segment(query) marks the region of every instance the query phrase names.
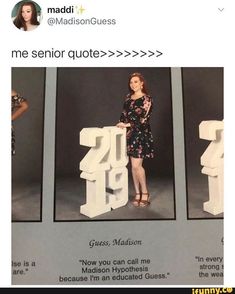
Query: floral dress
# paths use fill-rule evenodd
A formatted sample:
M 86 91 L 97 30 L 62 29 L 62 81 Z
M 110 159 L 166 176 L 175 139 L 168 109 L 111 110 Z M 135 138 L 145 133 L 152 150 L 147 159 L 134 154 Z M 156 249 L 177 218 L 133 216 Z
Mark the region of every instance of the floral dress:
M 19 107 L 22 102 L 26 101 L 27 100 L 18 94 L 15 95 L 11 96 L 11 113 L 15 113 L 13 112 Z M 11 143 L 12 151 L 12 155 L 15 155 L 16 151 L 15 150 L 15 133 L 13 125 L 12 124 L 11 131 Z
M 145 95 L 137 99 L 132 99 L 130 95 L 128 95 L 124 103 L 122 113 L 120 117 L 120 122 L 126 123 L 130 123 L 130 128 L 127 128 L 127 155 L 137 158 L 154 158 L 153 137 L 151 131 L 150 124 L 149 122 L 151 113 L 153 108 L 153 103 L 152 99 L 149 95 Z

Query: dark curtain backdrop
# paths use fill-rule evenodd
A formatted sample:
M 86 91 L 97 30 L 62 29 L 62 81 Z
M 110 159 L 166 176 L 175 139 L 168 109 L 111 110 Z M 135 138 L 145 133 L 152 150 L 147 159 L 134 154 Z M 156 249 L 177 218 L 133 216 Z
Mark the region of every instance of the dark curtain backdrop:
M 92 127 L 114 126 L 118 122 L 125 97 L 128 92 L 128 78 L 131 73 L 136 72 L 141 72 L 144 76 L 147 82 L 149 93 L 153 98 L 154 102 L 154 107 L 151 119 L 151 125 L 155 146 L 155 156 L 154 160 L 145 160 L 145 165 L 148 176 L 154 175 L 173 178 L 173 144 L 171 90 L 170 72 L 170 68 L 58 68 L 57 93 L 56 138 L 56 175 L 61 176 L 70 176 L 79 173 L 79 163 L 90 148 L 79 145 L 79 133 L 83 128 Z
M 44 102 L 45 68 L 12 68 L 12 88 L 17 92 L 27 99 L 30 108 L 20 117 L 14 121 L 14 125 L 16 141 L 16 155 L 13 156 L 12 163 L 12 174 L 13 182 L 21 182 L 26 184 L 32 182 L 41 182 L 42 172 L 43 136 Z

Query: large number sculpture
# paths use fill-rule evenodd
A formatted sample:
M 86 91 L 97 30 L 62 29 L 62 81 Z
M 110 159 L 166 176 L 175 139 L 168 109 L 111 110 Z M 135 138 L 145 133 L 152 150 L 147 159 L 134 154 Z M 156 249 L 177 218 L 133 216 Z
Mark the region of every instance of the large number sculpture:
M 126 154 L 126 129 L 121 129 L 117 127 L 106 127 L 102 128 L 84 128 L 80 133 L 80 144 L 91 148 L 86 155 L 80 162 L 80 170 L 82 170 L 80 177 L 86 180 L 86 203 L 80 207 L 80 212 L 85 215 L 91 218 L 123 206 L 128 202 L 128 172 L 126 166 L 128 162 L 128 158 Z
M 203 207 L 204 211 L 206 211 L 214 215 L 216 215 L 223 212 L 223 203 L 224 193 L 223 189 L 224 185 L 224 151 L 223 147 L 224 137 L 224 125 L 223 121 L 202 121 L 199 126 L 199 134 L 200 138 L 212 141 L 206 150 L 201 157 L 201 164 L 203 167 L 201 173 L 208 175 L 209 193 L 209 201 L 203 203 Z

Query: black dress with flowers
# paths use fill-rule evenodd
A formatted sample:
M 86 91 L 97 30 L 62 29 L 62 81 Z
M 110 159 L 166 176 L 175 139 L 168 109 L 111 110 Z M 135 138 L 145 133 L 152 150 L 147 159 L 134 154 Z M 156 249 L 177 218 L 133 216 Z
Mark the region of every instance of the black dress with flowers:
M 154 158 L 153 137 L 151 131 L 150 124 L 149 122 L 153 107 L 153 102 L 151 96 L 145 95 L 137 99 L 132 99 L 130 95 L 128 95 L 125 100 L 122 113 L 120 118 L 120 122 L 126 123 L 130 123 L 131 127 L 127 129 L 127 155 L 137 158 Z
M 15 95 L 11 96 L 11 113 L 13 113 L 19 106 L 20 108 L 21 103 L 27 100 L 18 94 Z M 15 150 L 15 133 L 13 125 L 12 124 L 11 131 L 11 143 L 12 151 L 12 155 L 15 155 L 16 151 Z

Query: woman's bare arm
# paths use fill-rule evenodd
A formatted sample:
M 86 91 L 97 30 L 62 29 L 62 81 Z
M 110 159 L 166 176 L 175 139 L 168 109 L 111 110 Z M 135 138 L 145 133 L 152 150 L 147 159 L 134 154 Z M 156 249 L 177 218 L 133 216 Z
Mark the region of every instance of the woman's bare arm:
M 19 106 L 16 110 L 12 115 L 12 121 L 13 121 L 22 115 L 28 108 L 28 103 L 26 101 L 22 101 L 24 102 L 21 102 Z

